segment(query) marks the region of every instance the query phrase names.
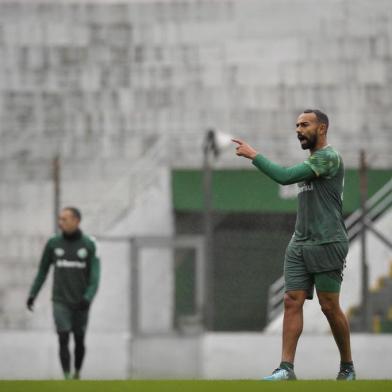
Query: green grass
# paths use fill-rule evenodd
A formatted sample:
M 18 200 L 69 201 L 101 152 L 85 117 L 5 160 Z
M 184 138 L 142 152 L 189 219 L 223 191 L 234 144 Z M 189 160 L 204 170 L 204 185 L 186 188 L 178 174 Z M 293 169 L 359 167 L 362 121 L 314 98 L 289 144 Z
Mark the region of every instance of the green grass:
M 340 382 L 327 380 L 311 381 L 279 382 L 245 381 L 240 380 L 226 381 L 197 381 L 193 380 L 159 381 L 131 380 L 133 381 L 0 381 L 0 392 L 93 392 L 149 392 L 153 391 L 166 392 L 188 392 L 198 391 L 203 392 L 216 391 L 229 392 L 270 391 L 277 392 L 281 391 L 316 392 L 333 392 L 346 391 L 350 392 L 387 391 L 392 391 L 392 381 L 372 380 L 360 380 L 353 382 Z

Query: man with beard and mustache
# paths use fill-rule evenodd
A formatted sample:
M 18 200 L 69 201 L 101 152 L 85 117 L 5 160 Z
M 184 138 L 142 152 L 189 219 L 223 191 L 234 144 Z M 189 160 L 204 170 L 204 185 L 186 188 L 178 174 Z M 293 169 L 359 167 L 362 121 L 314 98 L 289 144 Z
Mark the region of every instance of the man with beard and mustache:
M 351 355 L 349 323 L 340 306 L 339 299 L 340 290 L 348 247 L 348 238 L 342 214 L 342 205 L 344 181 L 344 168 L 342 159 L 339 153 L 327 143 L 327 133 L 329 122 L 327 115 L 319 110 L 308 109 L 299 115 L 296 124 L 296 132 L 302 148 L 310 150 L 310 156 L 304 162 L 288 168 L 273 163 L 242 140 L 232 139 L 237 144 L 236 154 L 252 160 L 253 164 L 262 172 L 275 181 L 283 185 L 298 183 L 298 205 L 295 231 L 286 251 L 284 265 L 285 290 L 282 347 L 282 356 L 280 366 L 270 375 L 263 379 L 268 381 L 295 380 L 294 359 L 298 340 L 303 329 L 303 306 L 306 299 L 312 299 L 315 285 L 321 309 L 328 321 L 340 353 L 340 368 L 337 380 L 355 380 L 356 376 Z

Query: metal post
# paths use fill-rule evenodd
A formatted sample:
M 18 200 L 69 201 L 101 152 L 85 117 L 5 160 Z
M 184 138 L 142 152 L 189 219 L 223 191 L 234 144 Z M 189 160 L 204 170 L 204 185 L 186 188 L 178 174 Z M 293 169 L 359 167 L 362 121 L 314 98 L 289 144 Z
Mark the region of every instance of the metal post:
M 132 237 L 128 239 L 130 248 L 130 300 L 131 304 L 130 315 L 130 328 L 131 334 L 129 344 L 129 378 L 135 378 L 137 364 L 136 363 L 137 360 L 136 355 L 137 338 L 139 331 L 139 273 L 138 269 L 139 265 L 139 259 L 138 261 L 139 252 L 136 239 Z
M 211 159 L 214 152 L 212 140 L 212 131 L 208 131 L 206 135 L 203 153 L 203 209 L 205 245 L 205 270 L 206 274 L 205 279 L 206 298 L 204 320 L 206 329 L 212 329 L 213 325 L 214 305 L 214 297 L 213 293 L 214 287 L 214 279 L 213 272 L 214 270 L 212 254 L 213 250 L 213 232 L 212 209 L 212 178 Z
M 130 239 L 131 255 L 131 328 L 132 338 L 136 338 L 139 332 L 139 252 L 138 247 L 137 240 L 133 238 Z
M 206 286 L 205 282 L 206 276 L 205 251 L 205 244 L 203 240 L 199 240 L 195 246 L 196 256 L 196 296 L 195 300 L 196 304 L 196 313 L 201 320 L 205 315 L 205 307 L 207 303 L 206 292 Z
M 368 189 L 367 168 L 366 155 L 364 150 L 360 150 L 360 169 L 359 173 L 360 187 L 360 203 L 362 215 L 361 216 L 361 271 L 362 275 L 361 295 L 361 304 L 362 312 L 361 329 L 364 331 L 368 331 L 370 326 L 369 323 L 369 313 L 368 294 L 369 290 L 368 275 L 369 275 L 368 268 L 367 254 L 366 217 L 366 203 L 368 195 Z
M 57 233 L 59 232 L 58 223 L 58 217 L 60 210 L 60 194 L 61 190 L 60 183 L 60 176 L 61 170 L 60 163 L 60 159 L 59 155 L 58 155 L 53 158 L 52 165 L 52 175 L 54 190 L 54 232 Z

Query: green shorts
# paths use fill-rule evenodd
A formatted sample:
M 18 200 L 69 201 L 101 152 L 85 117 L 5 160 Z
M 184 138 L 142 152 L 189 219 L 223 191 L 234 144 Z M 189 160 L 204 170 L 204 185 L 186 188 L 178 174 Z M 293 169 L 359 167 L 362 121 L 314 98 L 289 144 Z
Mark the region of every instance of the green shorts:
M 335 292 L 339 292 L 343 276 L 343 270 L 345 266 L 345 260 L 348 250 L 348 242 L 340 242 L 317 245 L 304 245 L 291 240 L 286 251 L 284 265 L 285 291 L 304 290 L 308 292 L 308 299 L 312 299 L 315 285 L 317 291 Z
M 85 334 L 88 322 L 88 310 L 76 310 L 66 304 L 58 302 L 53 302 L 53 314 L 56 328 L 57 332 L 72 332 L 77 335 Z

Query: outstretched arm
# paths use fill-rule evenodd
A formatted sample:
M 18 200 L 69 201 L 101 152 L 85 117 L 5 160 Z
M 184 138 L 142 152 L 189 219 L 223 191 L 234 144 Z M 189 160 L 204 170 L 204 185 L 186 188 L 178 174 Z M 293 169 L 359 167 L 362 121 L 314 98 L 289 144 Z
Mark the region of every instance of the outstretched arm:
M 237 145 L 236 150 L 236 154 L 252 160 L 252 162 L 259 170 L 278 183 L 283 185 L 287 185 L 314 178 L 316 175 L 309 165 L 303 163 L 287 168 L 274 163 L 262 155 L 257 153 L 255 149 L 243 141 L 238 139 L 232 139 Z
M 310 166 L 304 163 L 301 163 L 291 167 L 286 168 L 272 162 L 260 154 L 258 154 L 252 162 L 257 168 L 269 177 L 281 185 L 285 185 L 297 183 L 302 181 L 309 180 L 317 176 L 310 167 Z

